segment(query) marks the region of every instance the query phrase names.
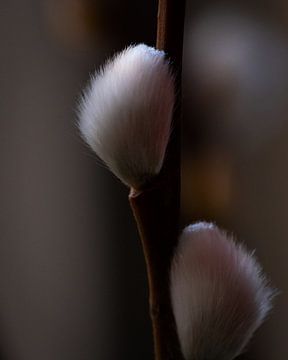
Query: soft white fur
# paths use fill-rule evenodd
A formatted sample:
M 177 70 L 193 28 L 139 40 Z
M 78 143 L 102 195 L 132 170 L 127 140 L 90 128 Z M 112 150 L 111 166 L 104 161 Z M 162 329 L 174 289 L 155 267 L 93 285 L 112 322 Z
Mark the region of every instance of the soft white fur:
M 156 50 L 143 44 L 129 47 L 117 55 L 104 66 L 102 70 L 98 72 L 93 76 L 90 84 L 84 95 L 80 107 L 79 126 L 85 140 L 102 160 L 106 163 L 113 173 L 129 186 L 138 189 L 142 186 L 153 176 L 159 173 L 162 166 L 166 148 L 169 137 L 174 101 L 174 80 L 169 69 L 169 64 L 165 59 L 165 54 L 161 51 Z
M 241 353 L 255 331 L 259 327 L 271 307 L 271 299 L 274 293 L 268 286 L 259 266 L 252 253 L 248 253 L 243 247 L 237 244 L 215 225 L 207 223 L 199 223 L 188 227 L 182 233 L 177 251 L 173 262 L 171 274 L 171 293 L 173 309 L 179 338 L 182 350 L 186 360 L 231 360 Z

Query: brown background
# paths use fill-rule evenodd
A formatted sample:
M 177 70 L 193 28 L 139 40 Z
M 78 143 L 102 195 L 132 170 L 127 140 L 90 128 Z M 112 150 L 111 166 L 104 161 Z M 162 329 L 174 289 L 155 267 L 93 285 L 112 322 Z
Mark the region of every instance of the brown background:
M 140 1 L 101 0 L 97 1 L 65 0 L 1 0 L 0 5 L 0 227 L 0 344 L 3 360 L 77 360 L 152 359 L 152 350 L 144 264 L 135 227 L 127 201 L 128 191 L 95 158 L 79 137 L 76 122 L 76 104 L 81 90 L 92 72 L 111 54 L 131 43 L 144 42 L 153 46 L 156 32 L 157 2 L 152 0 Z M 286 101 L 288 83 L 287 70 L 287 23 L 285 2 L 239 2 L 242 8 L 215 1 L 189 2 L 187 9 L 184 57 L 184 108 L 183 187 L 182 196 L 183 224 L 200 219 L 212 220 L 232 231 L 251 249 L 257 248 L 257 255 L 273 282 L 281 291 L 272 315 L 255 337 L 245 359 L 282 360 L 288 356 L 287 272 L 288 134 Z

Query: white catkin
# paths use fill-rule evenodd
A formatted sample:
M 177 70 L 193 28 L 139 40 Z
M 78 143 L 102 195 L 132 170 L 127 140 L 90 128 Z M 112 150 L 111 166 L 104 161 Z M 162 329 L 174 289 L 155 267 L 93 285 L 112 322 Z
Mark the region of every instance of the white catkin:
M 173 262 L 171 272 L 171 291 L 172 305 L 177 327 L 178 334 L 183 354 L 186 360 L 232 360 L 242 352 L 255 331 L 260 326 L 271 307 L 271 302 L 274 292 L 268 285 L 261 268 L 252 253 L 248 252 L 242 245 L 237 244 L 223 231 L 213 224 L 204 222 L 189 226 L 183 231 Z
M 83 137 L 95 152 L 108 166 L 113 173 L 125 184 L 136 189 L 140 188 L 161 170 L 169 137 L 174 103 L 174 78 L 170 71 L 169 63 L 165 58 L 164 52 L 156 50 L 143 44 L 131 46 L 115 56 L 112 60 L 108 61 L 101 71 L 95 74 L 85 92 L 79 107 L 79 127 Z

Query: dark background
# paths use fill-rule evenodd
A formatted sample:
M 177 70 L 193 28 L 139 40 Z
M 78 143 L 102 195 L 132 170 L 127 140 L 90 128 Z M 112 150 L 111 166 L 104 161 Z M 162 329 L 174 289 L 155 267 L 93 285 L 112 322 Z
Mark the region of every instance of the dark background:
M 150 45 L 155 44 L 157 1 L 83 0 L 1 0 L 0 5 L 0 242 L 0 345 L 3 360 L 76 360 L 153 359 L 153 354 L 148 309 L 145 269 L 137 233 L 127 201 L 128 190 L 101 165 L 79 137 L 76 122 L 77 100 L 91 73 L 113 53 L 132 43 L 144 42 Z M 239 1 L 232 2 L 206 1 L 188 1 L 185 34 L 183 82 L 184 115 L 182 185 L 182 225 L 201 219 L 213 220 L 233 233 L 250 248 L 254 249 L 275 287 L 281 290 L 270 318 L 255 336 L 244 359 L 283 360 L 288 356 L 287 335 L 288 327 L 287 286 L 288 138 L 287 103 L 288 91 L 288 23 L 287 6 L 284 1 Z

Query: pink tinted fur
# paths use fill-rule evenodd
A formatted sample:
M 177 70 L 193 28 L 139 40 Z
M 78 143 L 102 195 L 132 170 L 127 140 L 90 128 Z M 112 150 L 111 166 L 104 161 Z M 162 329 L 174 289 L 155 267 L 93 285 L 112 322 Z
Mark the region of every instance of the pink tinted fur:
M 177 251 L 173 262 L 171 274 L 171 296 L 178 334 L 182 350 L 186 360 L 232 360 L 241 353 L 256 330 L 263 321 L 271 307 L 271 299 L 273 295 L 273 290 L 267 286 L 267 281 L 261 272 L 261 268 L 252 254 L 247 252 L 243 246 L 237 244 L 223 231 L 218 229 L 215 225 L 206 223 L 200 223 L 187 227 L 182 233 Z

